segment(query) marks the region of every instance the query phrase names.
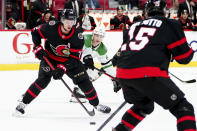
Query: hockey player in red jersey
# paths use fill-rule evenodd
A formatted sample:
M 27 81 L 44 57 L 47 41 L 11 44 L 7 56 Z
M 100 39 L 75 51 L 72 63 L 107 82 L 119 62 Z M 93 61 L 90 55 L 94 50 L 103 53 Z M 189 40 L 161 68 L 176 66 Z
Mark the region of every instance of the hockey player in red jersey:
M 119 6 L 118 6 L 116 10 L 117 10 L 117 15 L 115 16 L 111 19 L 110 20 L 110 29 L 113 30 L 119 30 L 128 29 L 128 26 L 131 26 L 132 24 L 128 16 L 127 15 L 123 15 L 123 7 Z
M 38 77 L 30 86 L 23 96 L 21 101 L 16 108 L 16 113 L 20 115 L 25 113 L 25 109 L 26 105 L 30 104 L 32 100 L 34 100 L 40 93 L 44 89 L 45 89 L 50 82 L 52 77 L 56 80 L 61 79 L 64 74 L 65 74 L 72 79 L 74 84 L 78 85 L 78 86 L 83 92 L 91 105 L 92 105 L 96 108 L 103 108 L 99 106 L 99 101 L 97 95 L 97 93 L 89 79 L 88 75 L 83 65 L 80 60 L 82 49 L 84 45 L 84 40 L 82 34 L 83 30 L 72 25 L 76 25 L 76 17 L 74 12 L 70 9 L 65 9 L 61 18 L 61 22 L 55 21 L 51 21 L 47 23 L 34 28 L 32 31 L 32 38 L 34 45 L 33 51 L 36 57 L 41 60 L 40 65 Z M 47 57 L 54 67 L 57 67 L 52 71 L 49 66 L 43 58 L 43 56 Z M 44 47 L 40 44 L 42 38 L 46 39 Z
M 123 43 L 121 47 L 121 51 L 120 56 L 117 61 L 117 77 L 123 89 L 123 94 L 126 102 L 133 104 L 133 106 L 125 112 L 120 123 L 112 130 L 115 131 L 130 131 L 134 129 L 144 118 L 154 110 L 154 102 L 158 104 L 165 109 L 169 110 L 172 115 L 176 117 L 177 121 L 177 131 L 196 131 L 196 123 L 195 118 L 194 109 L 192 104 L 188 102 L 183 93 L 168 76 L 168 70 L 171 57 L 172 56 L 174 60 L 181 64 L 186 64 L 190 62 L 193 57 L 194 52 L 188 45 L 185 35 L 180 24 L 177 20 L 168 19 L 164 17 L 166 4 L 165 0 L 149 0 L 145 6 L 145 10 L 147 13 L 149 18 L 140 22 L 138 22 L 132 25 L 129 30 L 125 31 L 123 34 Z

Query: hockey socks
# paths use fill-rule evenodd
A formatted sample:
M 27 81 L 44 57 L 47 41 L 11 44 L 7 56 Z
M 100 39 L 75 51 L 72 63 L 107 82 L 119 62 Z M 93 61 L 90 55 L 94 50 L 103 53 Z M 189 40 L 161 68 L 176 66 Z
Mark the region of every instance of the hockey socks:
M 94 106 L 97 106 L 99 104 L 99 100 L 97 96 L 97 93 L 92 84 L 89 80 L 86 80 L 78 84 L 78 86 L 84 93 L 86 97 L 89 101 L 90 104 Z
M 135 128 L 144 118 L 144 116 L 138 112 L 131 109 L 127 110 L 127 112 L 123 115 L 122 122 L 122 123 L 131 129 L 131 130 Z
M 145 117 L 143 114 L 136 110 L 131 108 L 132 109 L 127 110 L 127 112 L 123 115 L 121 123 L 118 125 L 117 125 L 115 129 L 117 130 L 115 131 L 129 131 L 134 129 Z
M 37 83 L 33 83 L 29 88 L 24 95 L 22 100 L 25 104 L 29 104 L 32 100 L 38 96 L 42 89 Z

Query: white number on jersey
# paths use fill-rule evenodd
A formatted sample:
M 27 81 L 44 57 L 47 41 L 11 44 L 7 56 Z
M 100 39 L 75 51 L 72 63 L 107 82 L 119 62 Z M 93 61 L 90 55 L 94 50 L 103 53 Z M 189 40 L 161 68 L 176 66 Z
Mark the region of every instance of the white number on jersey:
M 129 46 L 130 50 L 133 51 L 138 51 L 144 48 L 149 42 L 149 38 L 148 36 L 154 36 L 155 32 L 156 32 L 156 28 L 146 27 L 141 27 L 138 32 L 136 36 L 135 35 L 135 39 L 134 41 L 130 41 Z M 129 31 L 130 40 L 134 38 L 134 31 L 136 26 L 135 25 L 133 30 L 131 26 L 131 29 Z M 125 46 L 122 46 L 121 51 L 125 51 Z M 139 41 L 139 43 L 136 43 L 136 41 Z M 145 33 L 147 36 L 144 36 Z

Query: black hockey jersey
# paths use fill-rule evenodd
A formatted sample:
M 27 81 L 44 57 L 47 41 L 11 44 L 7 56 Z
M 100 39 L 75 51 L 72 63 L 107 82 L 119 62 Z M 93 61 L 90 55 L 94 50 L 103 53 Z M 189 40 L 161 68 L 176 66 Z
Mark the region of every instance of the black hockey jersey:
M 123 16 L 119 18 L 116 14 L 116 16 L 113 17 L 115 18 L 110 19 L 110 29 L 113 30 L 119 30 L 126 29 L 126 24 L 130 26 L 131 26 L 132 22 L 131 24 L 129 17 L 124 15 L 121 15 Z
M 181 64 L 186 64 L 190 62 L 193 57 L 194 52 L 188 45 L 185 35 L 180 24 L 177 20 L 168 19 L 162 16 L 156 16 L 143 21 L 133 24 L 130 29 L 123 32 L 123 43 L 121 47 L 121 52 L 117 62 L 117 78 L 130 79 L 149 77 L 168 77 L 168 70 L 169 64 L 171 57 Z
M 68 35 L 64 35 L 61 31 L 61 23 L 56 21 L 51 21 L 47 23 L 34 28 L 33 30 L 32 28 L 32 39 L 35 46 L 40 46 L 42 38 L 46 40 L 45 43 L 45 50 L 51 59 L 61 62 L 65 62 L 67 60 L 72 57 L 73 58 L 81 60 L 80 59 L 81 55 L 83 46 L 84 44 L 84 40 L 82 35 L 83 31 L 82 28 L 77 28 L 73 27 Z

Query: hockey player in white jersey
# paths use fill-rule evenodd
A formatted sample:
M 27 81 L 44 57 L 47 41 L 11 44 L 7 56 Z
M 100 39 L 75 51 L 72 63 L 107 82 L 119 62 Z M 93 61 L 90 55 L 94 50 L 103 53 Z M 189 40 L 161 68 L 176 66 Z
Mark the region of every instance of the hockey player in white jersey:
M 85 40 L 85 44 L 84 44 L 82 56 L 82 60 L 87 69 L 87 72 L 91 81 L 94 81 L 98 79 L 102 74 L 102 73 L 94 69 L 94 63 L 93 59 L 95 59 L 95 58 L 100 62 L 102 66 L 102 70 L 106 72 L 108 74 L 114 77 L 116 76 L 116 72 L 114 66 L 113 68 L 112 63 L 110 59 L 108 58 L 107 53 L 107 49 L 103 42 L 102 42 L 104 38 L 105 34 L 105 30 L 101 27 L 96 27 L 93 32 L 92 34 L 88 34 L 84 36 Z M 75 87 L 73 92 L 74 92 L 77 97 L 83 102 L 86 102 L 85 96 L 80 90 L 78 87 Z M 116 81 L 112 80 L 114 87 L 114 91 L 117 92 L 120 88 L 120 86 Z M 72 96 L 70 100 L 70 102 L 77 102 L 75 98 Z M 110 108 L 109 106 L 108 108 Z

